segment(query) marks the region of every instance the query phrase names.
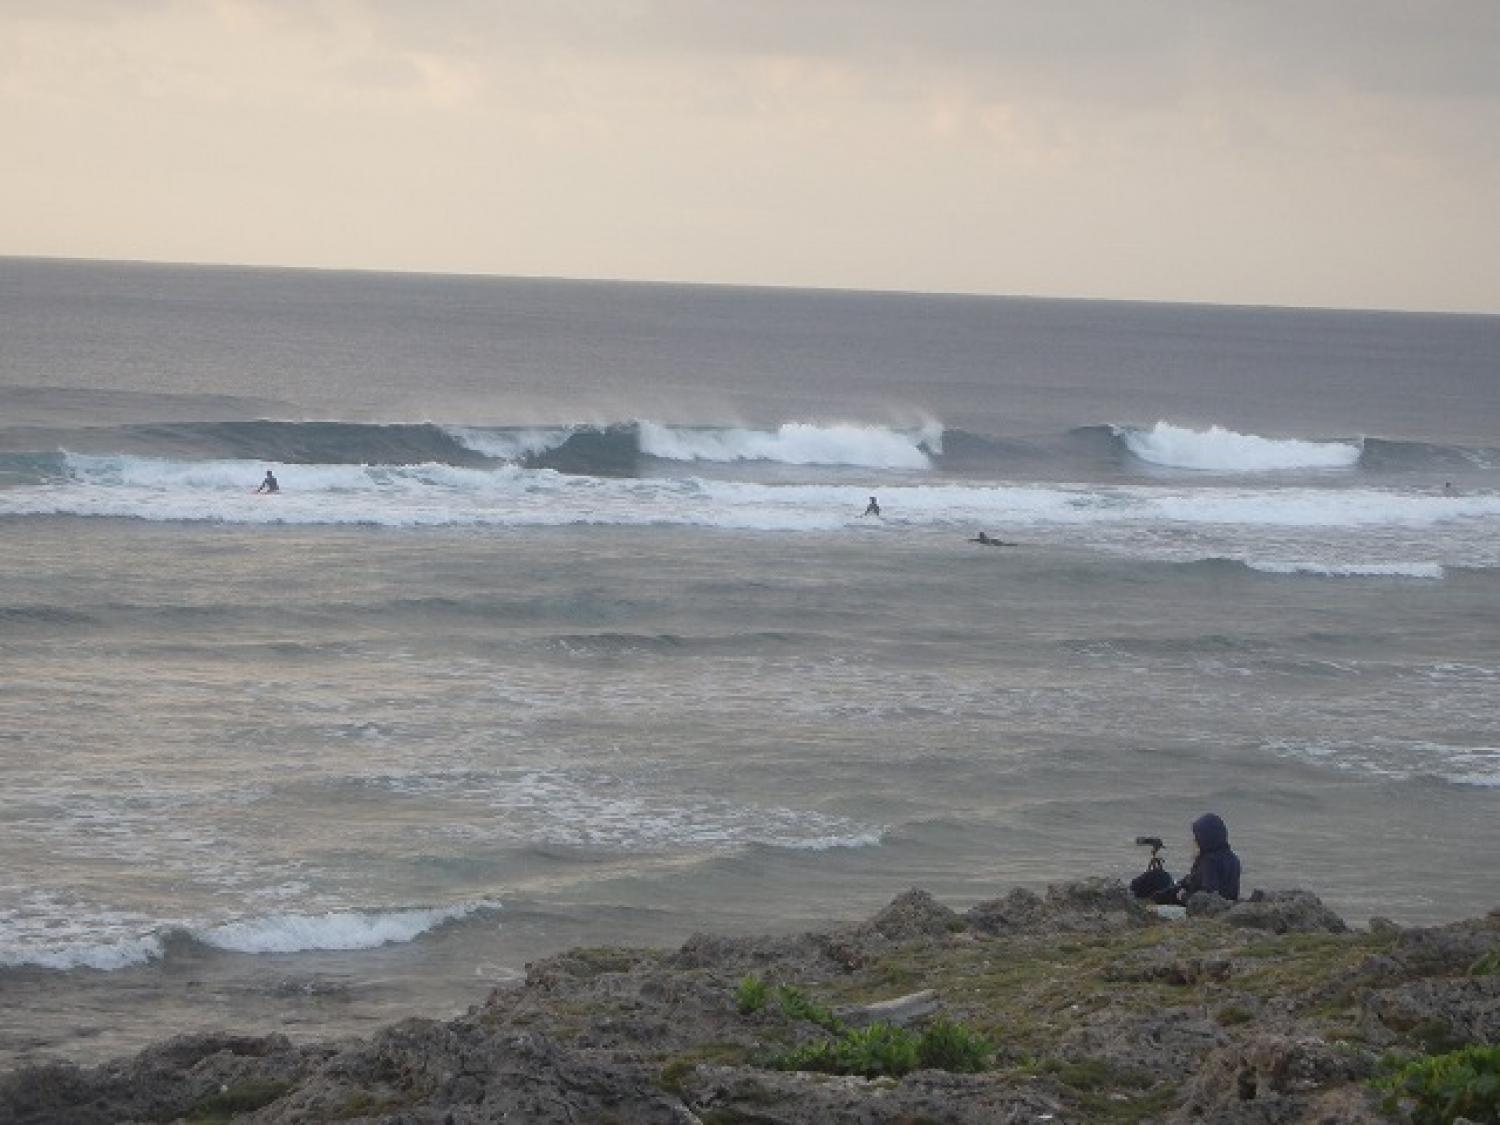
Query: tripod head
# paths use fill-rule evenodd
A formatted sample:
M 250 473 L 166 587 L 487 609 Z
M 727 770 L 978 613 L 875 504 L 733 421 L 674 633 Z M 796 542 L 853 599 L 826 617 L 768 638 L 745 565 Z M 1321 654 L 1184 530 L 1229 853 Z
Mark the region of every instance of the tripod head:
M 1164 870 L 1164 862 L 1160 854 L 1164 848 L 1162 837 L 1148 836 L 1136 836 L 1135 841 L 1136 846 L 1151 847 L 1151 856 L 1148 866 L 1148 870 Z

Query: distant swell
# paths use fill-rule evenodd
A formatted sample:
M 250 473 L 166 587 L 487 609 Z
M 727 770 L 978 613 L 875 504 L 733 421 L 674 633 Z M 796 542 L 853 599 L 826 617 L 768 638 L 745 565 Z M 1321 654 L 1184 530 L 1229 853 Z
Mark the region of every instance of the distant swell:
M 1340 578 L 1402 578 L 1432 580 L 1444 578 L 1444 568 L 1436 563 L 1323 563 L 1307 561 L 1249 560 L 1246 565 L 1253 570 L 1276 575 L 1295 575 Z

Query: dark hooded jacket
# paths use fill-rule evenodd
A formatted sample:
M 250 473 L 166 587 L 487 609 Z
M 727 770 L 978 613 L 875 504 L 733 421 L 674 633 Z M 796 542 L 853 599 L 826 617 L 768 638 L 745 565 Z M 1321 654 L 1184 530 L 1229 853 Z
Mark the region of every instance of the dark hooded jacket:
M 1240 861 L 1229 845 L 1227 826 L 1218 815 L 1209 812 L 1192 823 L 1192 831 L 1200 852 L 1181 887 L 1182 900 L 1199 891 L 1214 893 L 1231 900 L 1239 899 L 1241 867 Z

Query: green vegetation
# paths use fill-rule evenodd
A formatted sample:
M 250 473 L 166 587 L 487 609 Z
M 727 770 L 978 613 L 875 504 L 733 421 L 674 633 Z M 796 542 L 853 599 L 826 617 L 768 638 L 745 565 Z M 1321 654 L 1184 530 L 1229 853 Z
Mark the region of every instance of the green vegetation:
M 1470 967 L 1467 973 L 1471 976 L 1483 976 L 1500 975 L 1500 950 L 1494 950 L 1478 958 Z
M 187 1118 L 191 1125 L 221 1125 L 228 1122 L 237 1114 L 251 1112 L 275 1101 L 286 1093 L 292 1085 L 289 1081 L 255 1080 L 228 1087 L 200 1101 Z
M 807 994 L 794 986 L 783 986 L 777 991 L 781 1011 L 790 1018 L 808 1021 L 833 1035 L 840 1035 L 844 1030 L 844 1026 L 830 1008 L 814 1000 Z
M 739 1013 L 748 1015 L 763 1010 L 769 998 L 769 986 L 764 980 L 752 974 L 747 974 L 739 983 L 736 993 L 736 1003 Z
M 989 1068 L 994 1049 L 984 1037 L 964 1026 L 940 1019 L 918 1034 L 881 1021 L 863 1028 L 846 1030 L 834 1038 L 810 1042 L 772 1058 L 767 1064 L 777 1069 L 870 1077 L 899 1077 L 918 1069 L 940 1069 L 971 1074 Z
M 918 1043 L 918 1055 L 921 1068 L 937 1069 L 961 1073 L 977 1073 L 989 1068 L 994 1050 L 988 1039 L 962 1024 L 939 1018 L 931 1023 L 923 1032 Z
M 861 1076 L 871 1078 L 884 1075 L 899 1077 L 917 1069 L 919 1064 L 918 1038 L 912 1033 L 886 1023 L 876 1023 L 864 1028 L 849 1031 L 835 1039 L 810 1042 L 774 1058 L 769 1065 L 778 1069 Z
M 1374 1081 L 1377 1087 L 1386 1091 L 1385 1108 L 1392 1113 L 1405 1105 L 1414 1125 L 1448 1125 L 1460 1116 L 1479 1122 L 1500 1123 L 1500 1047 L 1476 1045 L 1448 1053 L 1388 1064 L 1391 1072 Z

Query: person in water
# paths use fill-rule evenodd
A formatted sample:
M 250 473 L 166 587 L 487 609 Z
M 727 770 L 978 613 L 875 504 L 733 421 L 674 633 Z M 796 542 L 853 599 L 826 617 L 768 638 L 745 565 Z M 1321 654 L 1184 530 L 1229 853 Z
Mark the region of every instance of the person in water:
M 1184 904 L 1191 895 L 1202 892 L 1212 893 L 1232 901 L 1238 901 L 1240 889 L 1241 863 L 1234 851 L 1230 848 L 1226 823 L 1217 814 L 1207 813 L 1191 823 L 1196 853 L 1189 875 L 1156 897 L 1156 902 L 1168 904 Z
M 879 517 L 882 512 L 875 496 L 870 496 L 868 505 L 861 516 L 874 516 Z
M 988 536 L 986 532 L 980 531 L 974 538 L 968 541 L 988 546 L 999 547 L 1013 545 L 997 538 Z
M 267 469 L 265 477 L 258 488 L 255 490 L 257 494 L 264 493 L 275 493 L 279 492 L 279 484 L 272 471 Z

